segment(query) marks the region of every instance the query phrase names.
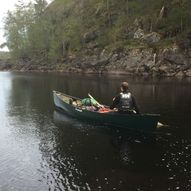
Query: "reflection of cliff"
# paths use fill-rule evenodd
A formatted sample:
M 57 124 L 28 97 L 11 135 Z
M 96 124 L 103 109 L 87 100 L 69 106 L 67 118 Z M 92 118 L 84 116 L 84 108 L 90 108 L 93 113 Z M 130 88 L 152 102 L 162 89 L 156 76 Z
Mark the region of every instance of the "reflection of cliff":
M 105 76 L 97 76 L 67 75 L 45 74 L 28 74 L 23 75 L 19 74 L 13 74 L 12 77 L 12 88 L 10 93 L 11 97 L 10 101 L 11 101 L 13 105 L 23 105 L 27 107 L 27 104 L 40 109 L 44 108 L 44 110 L 49 109 L 50 103 L 52 104 L 52 91 L 53 89 L 65 92 L 65 93 L 79 97 L 86 97 L 88 92 L 92 93 L 99 101 L 107 104 L 111 103 L 113 96 L 117 94 L 119 90 L 119 85 L 121 81 L 128 80 L 131 89 L 137 99 L 138 104 L 141 106 L 141 109 L 148 111 L 156 110 L 156 107 L 160 106 L 160 108 L 169 105 L 171 107 L 180 101 L 184 102 L 183 95 L 191 94 L 187 84 L 182 81 L 166 80 L 140 79 L 132 78 L 128 79 L 124 76 L 119 77 Z
M 33 158 L 39 157 L 33 170 L 39 169 L 40 182 L 47 184 L 50 190 L 91 190 L 114 190 L 134 190 L 138 188 L 141 190 L 157 190 L 166 190 L 166 185 L 160 185 L 161 181 L 167 180 L 167 178 L 162 170 L 168 163 L 164 163 L 163 167 L 155 166 L 161 163 L 161 157 L 155 144 L 145 142 L 144 137 L 134 135 L 127 131 L 118 130 L 99 126 L 99 127 L 84 123 L 56 112 L 52 115 L 53 109 L 52 90 L 59 90 L 68 94 L 83 98 L 90 92 L 99 102 L 103 103 L 110 104 L 112 98 L 118 91 L 119 85 L 121 81 L 128 80 L 130 87 L 134 94 L 141 109 L 149 112 L 166 113 L 165 117 L 168 119 L 173 119 L 174 123 L 185 119 L 184 124 L 189 124 L 188 120 L 190 105 L 190 96 L 191 92 L 189 88 L 190 83 L 176 82 L 160 80 L 128 79 L 125 76 L 121 77 L 76 76 L 57 74 L 10 74 L 10 85 L 7 94 L 7 114 L 13 127 L 12 130 L 17 133 L 15 137 L 19 140 L 23 140 L 22 144 L 27 143 L 25 147 Z M 31 152 L 31 147 L 37 152 Z M 178 119 L 173 116 L 179 115 Z M 185 112 L 181 115 L 183 108 Z M 169 145 L 164 142 L 165 147 Z M 185 143 L 185 148 L 189 142 Z M 175 151 L 180 151 L 174 147 Z

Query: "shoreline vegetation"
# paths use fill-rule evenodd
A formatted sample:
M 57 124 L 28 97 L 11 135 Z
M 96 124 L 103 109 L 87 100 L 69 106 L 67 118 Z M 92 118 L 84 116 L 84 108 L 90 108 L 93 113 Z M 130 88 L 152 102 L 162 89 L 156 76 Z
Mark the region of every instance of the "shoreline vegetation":
M 61 72 L 84 73 L 109 74 L 118 74 L 140 76 L 191 77 L 191 19 L 191 0 L 174 0 L 166 1 L 146 0 L 142 1 L 138 0 L 121 0 L 117 1 L 113 0 L 95 0 L 91 1 L 83 0 L 79 2 L 64 0 L 55 0 L 48 5 L 45 0 L 35 0 L 34 3 L 25 3 L 21 1 L 15 6 L 15 10 L 7 13 L 4 26 L 7 43 L 3 43 L 9 48 L 10 53 L 0 53 L 0 70 L 8 71 L 30 71 L 49 72 L 54 71 Z

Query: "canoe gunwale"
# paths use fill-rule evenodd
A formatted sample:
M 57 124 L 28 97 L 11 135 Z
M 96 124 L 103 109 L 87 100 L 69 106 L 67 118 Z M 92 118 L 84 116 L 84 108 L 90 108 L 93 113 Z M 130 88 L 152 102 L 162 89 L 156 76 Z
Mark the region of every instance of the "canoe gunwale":
M 135 116 L 154 116 L 158 117 L 156 116 L 160 117 L 160 114 L 152 114 L 148 113 L 140 114 L 120 114 L 117 112 L 99 113 L 101 112 L 96 111 L 92 111 L 85 109 L 80 108 L 82 107 L 76 107 L 65 102 L 59 95 L 62 95 L 69 98 L 75 99 L 81 101 L 82 99 L 77 97 L 68 95 L 64 93 L 62 93 L 58 91 L 55 91 L 54 89 L 53 93 L 55 93 L 65 104 L 69 105 L 75 109 L 82 109 L 80 110 L 89 112 L 93 113 L 96 113 L 108 115 L 108 114 L 115 115 L 122 115 L 126 116 L 124 115 L 130 116 L 128 115 Z M 105 106 L 109 107 L 107 105 L 103 105 Z
M 74 96 L 68 95 L 58 91 L 53 90 L 53 94 L 54 92 L 57 96 L 62 95 L 66 97 L 72 98 L 73 99 L 80 100 L 81 102 L 82 99 Z
M 87 110 L 87 109 L 80 107 L 76 107 L 65 100 L 72 98 L 77 100 L 81 100 L 82 99 L 76 97 L 65 94 L 57 91 L 53 91 L 54 102 L 56 107 L 66 112 L 66 114 L 67 114 L 79 119 L 104 124 L 109 124 L 113 126 L 123 127 L 127 129 L 135 130 L 136 131 L 149 132 L 153 132 L 156 130 L 157 124 L 159 120 L 160 114 L 145 114 L 147 113 L 141 114 L 121 114 L 117 112 L 113 112 L 103 113 L 96 111 Z M 68 99 L 64 100 L 62 96 L 64 96 Z

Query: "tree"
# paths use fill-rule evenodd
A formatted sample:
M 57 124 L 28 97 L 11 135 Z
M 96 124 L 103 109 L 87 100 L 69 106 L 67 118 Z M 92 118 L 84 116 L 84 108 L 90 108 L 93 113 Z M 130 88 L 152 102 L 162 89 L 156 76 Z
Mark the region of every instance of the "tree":
M 40 19 L 46 8 L 48 4 L 46 0 L 35 0 L 34 6 L 35 12 L 35 16 L 39 19 Z
M 32 22 L 33 24 L 34 16 L 34 11 L 33 7 L 31 3 L 25 4 L 21 1 L 19 1 L 19 2 L 16 6 L 14 11 L 12 12 L 8 11 L 7 16 L 5 19 L 4 30 L 5 28 L 5 36 L 7 40 L 7 45 L 12 54 L 12 56 L 19 59 L 19 58 L 23 58 L 24 59 L 26 57 L 29 50 L 29 46 L 28 31 L 31 25 Z

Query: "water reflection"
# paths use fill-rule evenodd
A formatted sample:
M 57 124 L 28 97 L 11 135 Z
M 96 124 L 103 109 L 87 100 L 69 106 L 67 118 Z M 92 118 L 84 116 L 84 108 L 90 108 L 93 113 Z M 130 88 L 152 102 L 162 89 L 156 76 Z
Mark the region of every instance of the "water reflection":
M 52 90 L 58 90 L 81 98 L 86 97 L 89 92 L 102 103 L 110 104 L 112 98 L 118 91 L 119 82 L 126 80 L 125 76 L 121 77 L 103 76 L 78 76 L 55 74 L 40 74 L 0 73 L 0 108 L 1 116 L 0 139 L 0 162 L 1 166 L 0 173 L 0 190 L 19 190 L 23 191 L 28 190 L 100 190 L 157 190 L 161 191 L 166 190 L 190 190 L 191 176 L 191 167 L 189 162 L 191 145 L 190 136 L 190 115 L 191 97 L 190 81 L 182 81 L 169 79 L 165 80 L 159 79 L 145 79 L 127 78 L 131 88 L 136 97 L 142 111 L 161 113 L 161 120 L 171 125 L 168 129 L 162 130 L 153 137 L 147 137 L 141 134 L 135 134 L 129 131 L 120 129 L 113 129 L 107 126 L 99 126 L 85 123 L 66 116 L 54 110 L 52 95 Z
M 42 155 L 41 170 L 43 173 L 43 179 L 45 179 L 48 185 L 50 191 L 51 190 L 56 190 L 54 189 L 63 190 L 88 190 L 88 183 L 86 183 L 83 179 L 83 175 L 78 166 L 76 159 L 76 155 L 73 151 L 73 146 L 75 143 L 68 137 L 67 139 L 67 131 L 61 131 L 60 133 L 60 130 L 56 128 L 56 129 L 51 127 L 48 131 L 41 132 L 41 141 L 39 145 L 39 149 L 40 149 Z M 63 135 L 64 132 L 64 137 Z M 84 189 L 79 189 L 82 188 Z
M 115 179 L 119 181 L 115 188 L 117 189 L 133 188 L 137 183 L 137 178 L 139 179 L 140 189 L 145 190 L 152 190 L 158 187 L 160 191 L 164 189 L 173 190 L 180 188 L 180 190 L 190 190 L 190 183 L 189 179 L 190 175 L 189 155 L 190 141 L 188 140 L 184 140 L 180 139 L 179 141 L 171 134 L 163 134 L 163 137 L 159 134 L 153 137 L 149 137 L 124 130 L 118 129 L 114 129 L 102 126 L 95 126 L 91 129 L 91 133 L 95 130 L 101 132 L 106 135 L 105 139 L 109 142 L 99 146 L 99 152 L 103 149 L 100 148 L 103 147 L 105 151 L 108 151 L 107 144 L 112 145 L 113 155 L 115 152 L 114 159 L 112 153 L 108 154 L 110 158 L 108 162 L 103 159 L 99 162 L 100 153 L 94 153 L 96 149 L 90 143 L 89 146 L 92 150 L 86 150 L 89 156 L 90 157 L 80 155 L 82 160 L 79 160 L 79 168 L 81 168 L 82 172 L 88 176 L 87 182 L 90 182 L 90 188 L 103 190 L 112 189 L 109 185 L 111 180 Z M 89 128 L 81 128 L 88 124 L 83 123 L 55 110 L 54 115 L 54 121 L 58 126 L 62 128 L 68 124 L 72 124 L 72 128 L 82 133 L 88 133 Z M 83 162 L 81 162 L 86 160 L 91 167 L 96 162 L 100 164 L 96 167 L 96 171 L 103 172 L 98 174 L 83 166 Z M 74 145 L 75 152 L 79 152 L 80 146 Z M 151 181 L 149 187 L 145 186 L 145 182 Z M 163 181 L 163 185 L 159 184 L 158 180 Z M 128 186 L 125 180 L 132 183 Z M 80 144 L 86 144 L 82 139 Z M 121 172 L 120 168 L 126 170 Z M 116 177 L 116 168 L 118 176 L 120 177 Z M 180 186 L 180 180 L 182 180 L 182 184 Z M 95 162 L 93 160 L 93 155 L 95 158 Z M 106 153 L 103 154 L 105 159 Z M 89 138 L 93 139 L 93 135 Z M 187 176 L 187 180 L 183 178 Z M 109 165 L 110 162 L 114 163 Z M 105 163 L 103 168 L 103 162 Z M 118 164 L 117 166 L 112 164 Z
M 144 182 L 150 175 L 151 177 L 154 171 L 161 172 L 161 177 L 157 174 L 155 178 L 159 178 L 164 177 L 164 171 L 165 169 L 155 165 L 155 164 L 160 162 L 161 156 L 156 142 L 155 137 L 146 137 L 146 135 L 134 133 L 130 131 L 118 129 L 112 129 L 111 127 L 101 126 L 94 126 L 91 128 L 90 124 L 83 123 L 68 116 L 61 112 L 55 111 L 54 114 L 54 120 L 55 124 L 64 129 L 67 123 L 68 128 L 72 128 L 80 134 L 81 132 L 81 136 L 85 133 L 85 137 L 89 137 L 88 139 L 82 138 L 79 142 L 80 145 L 73 144 L 73 151 L 79 154 L 80 157 L 78 161 L 79 167 L 84 174 L 86 174 L 87 180 L 90 184 L 90 188 L 94 190 L 98 189 L 102 190 L 113 189 L 110 181 L 114 179 L 118 180 L 120 183 L 119 185 L 115 185 L 117 190 L 119 189 L 123 189 L 127 186 L 125 182 L 126 176 L 128 176 L 128 181 L 130 181 L 132 185 L 136 184 L 135 177 L 139 177 L 140 182 Z M 84 155 L 80 154 L 80 150 L 84 149 L 86 147 Z M 146 179 L 142 174 L 148 174 Z M 93 142 L 89 140 L 96 140 L 96 143 L 91 143 Z M 84 160 L 87 163 L 84 167 Z M 93 169 L 91 169 L 87 166 L 92 166 Z M 120 177 L 116 177 L 119 172 Z M 121 170 L 119 169 L 124 169 L 125 171 Z M 133 173 L 136 172 L 136 175 Z M 69 125 L 74 124 L 71 126 Z

